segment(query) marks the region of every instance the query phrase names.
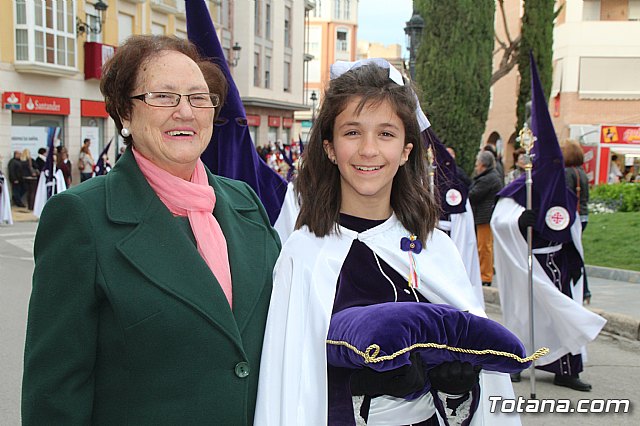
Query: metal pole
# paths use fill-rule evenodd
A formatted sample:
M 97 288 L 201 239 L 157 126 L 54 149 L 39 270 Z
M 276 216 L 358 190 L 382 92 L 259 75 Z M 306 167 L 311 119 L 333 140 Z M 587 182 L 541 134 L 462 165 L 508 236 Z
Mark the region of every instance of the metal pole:
M 532 210 L 532 157 L 531 150 L 536 139 L 526 123 L 521 131 L 518 139 L 521 145 L 525 150 L 526 194 L 526 210 Z M 532 251 L 533 235 L 533 228 L 528 225 L 527 230 L 528 264 L 529 309 L 530 325 L 530 336 L 531 350 L 535 350 L 534 325 L 534 298 L 533 275 L 533 255 Z M 535 359 L 533 360 L 530 367 L 531 399 L 536 399 Z
M 429 179 L 430 191 L 432 196 L 435 195 L 435 176 L 434 178 L 435 170 L 435 160 L 433 150 L 430 145 L 427 150 L 428 171 Z

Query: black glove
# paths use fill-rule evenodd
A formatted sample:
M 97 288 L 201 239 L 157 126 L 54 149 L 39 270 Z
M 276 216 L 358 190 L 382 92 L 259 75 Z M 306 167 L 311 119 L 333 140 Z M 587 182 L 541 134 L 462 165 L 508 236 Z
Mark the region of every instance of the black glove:
M 442 363 L 430 370 L 428 375 L 433 389 L 452 395 L 459 395 L 464 394 L 471 390 L 479 381 L 479 375 L 481 368 L 473 366 L 467 362 L 454 361 Z
M 518 219 L 518 226 L 521 231 L 526 231 L 526 228 L 530 226 L 532 227 L 536 224 L 537 216 L 537 211 L 533 210 L 524 210 Z
M 372 396 L 387 395 L 400 398 L 423 389 L 425 385 L 425 375 L 421 357 L 418 353 L 414 352 L 410 357 L 411 364 L 392 370 L 385 372 L 377 372 L 369 368 L 365 368 L 357 371 L 351 375 L 350 384 L 352 395 L 365 395 Z

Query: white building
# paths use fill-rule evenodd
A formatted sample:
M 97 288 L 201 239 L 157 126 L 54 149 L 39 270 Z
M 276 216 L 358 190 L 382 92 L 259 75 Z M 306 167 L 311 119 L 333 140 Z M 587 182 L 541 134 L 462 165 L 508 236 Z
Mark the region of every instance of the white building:
M 67 147 L 71 161 L 75 163 L 83 138 L 90 137 L 95 158 L 113 137 L 114 143 L 108 156 L 114 160 L 116 148 L 120 143 L 113 121 L 107 116 L 99 87 L 100 67 L 104 61 L 122 41 L 132 34 L 164 34 L 187 38 L 184 0 L 0 0 L 0 92 L 3 102 L 0 114 L 0 163 L 4 172 L 14 149 L 29 148 L 34 158 L 39 147 L 46 146 L 46 128 L 59 127 L 61 131 L 58 143 Z M 260 143 L 278 139 L 291 139 L 294 111 L 307 109 L 303 85 L 305 13 L 311 2 L 307 0 L 216 0 L 206 1 L 245 106 L 255 140 Z M 74 171 L 74 183 L 79 182 L 78 172 Z

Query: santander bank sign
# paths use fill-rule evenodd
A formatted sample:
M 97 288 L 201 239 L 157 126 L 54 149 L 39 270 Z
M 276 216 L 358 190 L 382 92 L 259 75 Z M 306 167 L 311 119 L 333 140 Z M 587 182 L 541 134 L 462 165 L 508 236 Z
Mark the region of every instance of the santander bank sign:
M 3 97 L 3 103 L 7 109 L 6 105 L 11 105 L 12 111 L 20 113 L 42 114 L 59 115 L 70 115 L 70 100 L 67 98 L 63 98 L 33 95 L 16 92 L 11 92 L 9 95 L 6 91 Z

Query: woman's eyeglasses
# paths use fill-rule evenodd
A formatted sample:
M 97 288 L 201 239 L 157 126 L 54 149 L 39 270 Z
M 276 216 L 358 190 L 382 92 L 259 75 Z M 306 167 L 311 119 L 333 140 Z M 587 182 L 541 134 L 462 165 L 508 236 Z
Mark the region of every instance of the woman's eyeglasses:
M 174 107 L 178 106 L 182 97 L 185 96 L 192 107 L 197 108 L 214 108 L 220 106 L 220 99 L 217 94 L 209 93 L 196 93 L 185 95 L 169 92 L 149 92 L 134 96 L 129 99 L 138 99 L 153 107 Z

